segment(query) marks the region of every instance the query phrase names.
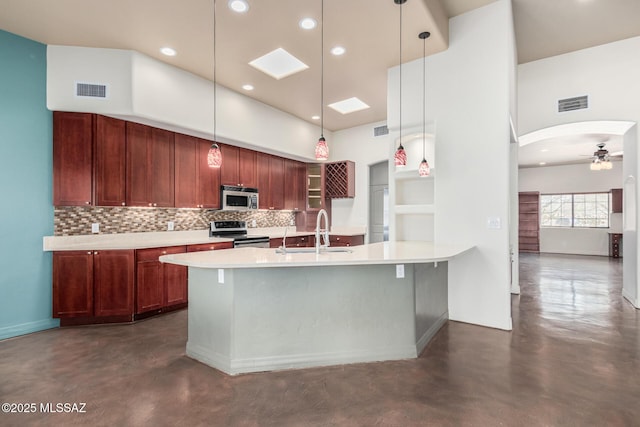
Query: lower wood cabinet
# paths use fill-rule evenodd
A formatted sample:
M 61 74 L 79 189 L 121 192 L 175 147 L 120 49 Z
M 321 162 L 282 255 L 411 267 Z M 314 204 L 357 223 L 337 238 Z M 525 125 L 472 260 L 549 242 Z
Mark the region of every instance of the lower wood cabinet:
M 197 244 L 187 245 L 187 252 L 208 251 L 213 250 L 230 249 L 234 248 L 232 240 L 228 242 L 221 242 L 213 243 Z
M 329 235 L 330 246 L 343 247 L 363 245 L 364 243 L 364 235 L 345 236 L 341 235 Z
M 364 245 L 364 235 L 355 235 L 351 236 L 339 235 L 330 235 L 329 238 L 330 245 L 335 247 L 342 246 L 342 247 Z M 286 242 L 287 247 L 315 247 L 315 235 L 303 235 L 299 236 L 287 237 Z M 270 248 L 276 248 L 282 246 L 282 238 L 270 238 Z
M 187 304 L 187 267 L 170 264 L 161 263 L 158 258 L 164 255 L 182 253 L 186 252 L 186 246 L 168 247 L 136 250 L 136 296 L 135 313 L 139 314 L 155 310 L 159 310 L 180 304 Z
M 135 270 L 133 250 L 108 250 L 104 251 L 73 251 L 53 252 L 53 318 L 61 318 L 120 317 L 120 321 L 133 318 Z

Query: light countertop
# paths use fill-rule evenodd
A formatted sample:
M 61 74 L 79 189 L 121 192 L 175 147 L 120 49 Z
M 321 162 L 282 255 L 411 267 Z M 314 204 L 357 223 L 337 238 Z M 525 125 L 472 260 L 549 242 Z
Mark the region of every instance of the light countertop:
M 239 248 L 228 250 L 201 252 L 167 255 L 160 257 L 160 261 L 175 264 L 201 268 L 258 268 L 281 267 L 328 266 L 351 265 L 412 263 L 428 263 L 448 260 L 470 250 L 473 246 L 462 246 L 435 244 L 431 242 L 383 242 L 350 247 L 351 252 L 328 252 L 317 255 L 313 253 L 298 253 L 278 254 L 275 249 L 259 248 Z
M 206 230 L 151 232 L 82 235 L 76 236 L 44 236 L 43 241 L 43 251 L 51 251 L 96 250 L 113 250 L 136 249 L 225 242 L 234 241 L 228 238 L 210 238 L 208 229 Z M 265 236 L 272 238 L 283 238 L 286 229 L 287 237 L 313 235 L 313 232 L 297 232 L 295 227 L 271 227 L 267 228 L 248 228 L 248 235 Z M 365 235 L 365 227 L 338 227 L 329 234 L 346 235 Z

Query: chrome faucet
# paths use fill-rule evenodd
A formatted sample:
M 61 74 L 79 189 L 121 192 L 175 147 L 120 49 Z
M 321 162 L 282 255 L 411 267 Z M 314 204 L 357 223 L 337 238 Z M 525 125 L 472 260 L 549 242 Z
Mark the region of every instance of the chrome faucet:
M 316 224 L 315 235 L 315 244 L 316 254 L 319 254 L 321 249 L 325 249 L 329 247 L 329 222 L 327 213 L 325 209 L 321 209 L 318 213 Z M 324 217 L 325 223 L 325 228 L 323 231 L 321 228 L 321 223 L 322 217 Z M 324 240 L 324 244 L 321 244 L 320 239 L 321 235 Z

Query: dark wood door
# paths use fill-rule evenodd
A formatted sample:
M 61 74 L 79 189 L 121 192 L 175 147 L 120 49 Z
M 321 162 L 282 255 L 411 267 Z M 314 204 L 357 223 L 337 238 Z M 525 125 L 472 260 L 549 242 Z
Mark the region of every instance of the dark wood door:
M 259 209 L 271 209 L 271 194 L 272 194 L 269 181 L 270 173 L 270 155 L 265 153 L 257 152 L 257 163 L 256 168 L 259 193 Z
M 94 133 L 95 147 L 95 166 L 94 171 L 95 193 L 95 206 L 124 206 L 126 201 L 126 189 L 125 185 L 126 179 L 126 121 L 98 115 L 95 118 L 95 129 Z
M 200 139 L 198 140 L 197 167 L 198 165 L 197 195 L 197 199 L 200 208 L 209 208 L 220 209 L 220 182 L 221 168 L 212 168 L 208 166 L 207 157 L 208 152 L 211 145 L 211 141 Z
M 198 193 L 198 167 L 199 141 L 197 138 L 180 134 L 175 134 L 175 206 L 179 208 L 188 208 L 199 207 L 199 203 L 197 199 Z
M 147 126 L 127 121 L 126 126 L 126 204 L 130 206 L 150 206 L 151 204 L 149 175 L 148 170 L 150 159 L 148 142 L 151 138 L 151 128 Z
M 86 113 L 72 113 L 55 111 L 53 115 L 53 202 L 54 206 L 83 206 L 92 204 L 92 167 L 93 145 L 93 133 L 92 129 L 93 115 Z
M 133 250 L 94 251 L 94 313 L 95 317 L 110 316 L 133 315 L 134 307 L 134 299 L 135 267 L 134 263 L 135 259 Z
M 539 235 L 539 192 L 519 192 L 519 251 L 524 252 L 540 252 Z
M 238 168 L 239 182 L 243 187 L 259 188 L 257 177 L 256 163 L 257 161 L 257 151 L 240 148 L 238 150 Z
M 269 185 L 271 194 L 270 203 L 270 209 L 281 210 L 285 208 L 285 176 L 284 159 L 277 156 L 270 156 Z
M 53 318 L 78 317 L 93 317 L 93 251 L 64 251 L 53 253 L 53 274 L 52 278 L 53 286 Z
M 227 145 L 221 145 L 222 163 L 220 170 L 221 184 L 224 185 L 229 185 L 236 186 L 240 185 L 240 181 L 238 165 L 239 151 L 238 147 Z
M 150 172 L 151 192 L 151 200 L 154 207 L 173 207 L 175 202 L 174 197 L 174 133 L 166 130 L 156 128 L 152 128 L 151 135 L 150 162 L 148 167 Z

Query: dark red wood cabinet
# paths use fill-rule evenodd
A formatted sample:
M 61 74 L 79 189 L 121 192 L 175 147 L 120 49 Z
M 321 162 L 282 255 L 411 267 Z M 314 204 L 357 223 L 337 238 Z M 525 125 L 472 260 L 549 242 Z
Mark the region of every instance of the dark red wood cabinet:
M 233 146 L 221 144 L 222 157 L 221 176 L 221 185 L 241 186 L 254 188 L 258 187 L 257 172 L 257 152 L 255 151 Z
M 306 189 L 305 183 L 306 177 L 306 164 L 290 159 L 284 159 L 284 165 L 285 169 L 284 174 L 285 195 L 284 204 L 284 209 L 296 211 L 301 211 L 305 209 L 306 199 L 305 195 Z
M 211 145 L 210 141 L 190 136 L 175 133 L 175 207 L 182 208 L 220 208 L 220 168 L 209 168 L 207 161 L 207 155 Z
M 94 129 L 94 145 L 95 149 L 94 164 L 94 205 L 99 206 L 124 206 L 126 202 L 126 142 L 125 121 L 96 114 Z
M 115 316 L 122 316 L 121 320 L 132 320 L 135 273 L 134 250 L 109 250 L 105 251 L 61 251 L 53 253 L 53 318 L 91 318 Z
M 53 114 L 53 206 L 83 206 L 92 204 L 92 176 L 93 142 L 93 115 L 84 113 L 55 112 Z
M 330 235 L 329 238 L 330 246 L 341 247 L 356 246 L 364 244 L 364 235 L 355 235 L 351 236 L 337 235 Z
M 611 211 L 613 213 L 622 213 L 623 211 L 623 189 L 619 188 L 615 189 L 611 189 L 611 204 L 612 202 Z
M 257 153 L 257 172 L 259 195 L 259 209 L 279 210 L 284 209 L 285 203 L 285 159 L 280 157 L 271 155 L 264 153 Z
M 126 205 L 133 206 L 174 207 L 174 196 L 174 133 L 172 132 L 136 123 L 127 122 L 126 127 Z
M 233 241 L 227 242 L 219 242 L 213 243 L 197 244 L 187 245 L 187 252 L 209 251 L 212 250 L 233 249 Z
M 163 255 L 187 252 L 185 246 L 144 249 L 136 250 L 136 296 L 135 313 L 139 314 L 151 311 L 158 310 L 187 302 L 187 267 L 161 263 L 158 258 Z

